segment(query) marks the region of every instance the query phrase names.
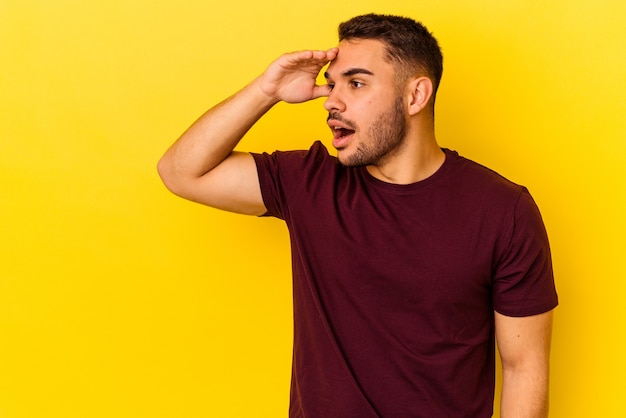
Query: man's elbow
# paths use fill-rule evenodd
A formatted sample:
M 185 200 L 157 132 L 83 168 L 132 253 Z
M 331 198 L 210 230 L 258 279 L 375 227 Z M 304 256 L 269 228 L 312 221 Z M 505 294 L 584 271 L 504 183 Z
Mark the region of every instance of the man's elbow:
M 179 196 L 184 197 L 184 182 L 181 178 L 181 176 L 177 174 L 169 159 L 167 155 L 165 155 L 158 161 L 157 166 L 157 171 L 161 179 L 166 188 L 171 192 Z

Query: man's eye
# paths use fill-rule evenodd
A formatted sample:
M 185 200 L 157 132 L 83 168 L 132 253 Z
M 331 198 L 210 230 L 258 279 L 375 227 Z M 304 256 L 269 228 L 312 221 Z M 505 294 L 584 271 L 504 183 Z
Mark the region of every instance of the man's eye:
M 330 90 L 334 90 L 333 89 L 335 85 L 334 83 L 327 83 L 328 86 Z
M 351 86 L 354 88 L 360 88 L 364 86 L 364 82 L 363 84 L 362 82 L 353 80 L 352 82 L 351 80 Z

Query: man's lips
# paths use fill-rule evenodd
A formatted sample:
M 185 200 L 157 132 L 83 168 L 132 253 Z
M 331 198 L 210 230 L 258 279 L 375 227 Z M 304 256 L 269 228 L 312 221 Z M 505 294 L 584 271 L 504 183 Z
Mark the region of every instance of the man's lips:
M 350 139 L 355 132 L 355 130 L 352 124 L 346 122 L 337 117 L 329 117 L 327 123 L 333 133 L 333 146 L 338 149 L 346 146 Z

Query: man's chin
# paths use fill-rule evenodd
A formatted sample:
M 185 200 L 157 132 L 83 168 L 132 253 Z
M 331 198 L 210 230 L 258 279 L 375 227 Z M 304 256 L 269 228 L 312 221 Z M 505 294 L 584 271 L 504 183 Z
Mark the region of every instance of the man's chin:
M 349 151 L 345 149 L 337 149 L 337 158 L 340 164 L 346 167 L 353 167 L 362 166 L 366 165 L 358 155 L 353 152 Z

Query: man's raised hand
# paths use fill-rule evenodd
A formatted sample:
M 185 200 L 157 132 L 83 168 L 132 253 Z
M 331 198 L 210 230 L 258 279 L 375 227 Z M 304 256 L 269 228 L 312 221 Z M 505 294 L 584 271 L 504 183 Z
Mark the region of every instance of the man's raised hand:
M 259 87 L 264 94 L 278 101 L 283 101 L 289 103 L 299 103 L 329 95 L 330 90 L 327 85 L 317 85 L 316 80 L 319 73 L 323 67 L 337 56 L 338 48 L 332 48 L 326 51 L 318 50 L 308 50 L 284 54 L 271 64 L 261 77 Z

